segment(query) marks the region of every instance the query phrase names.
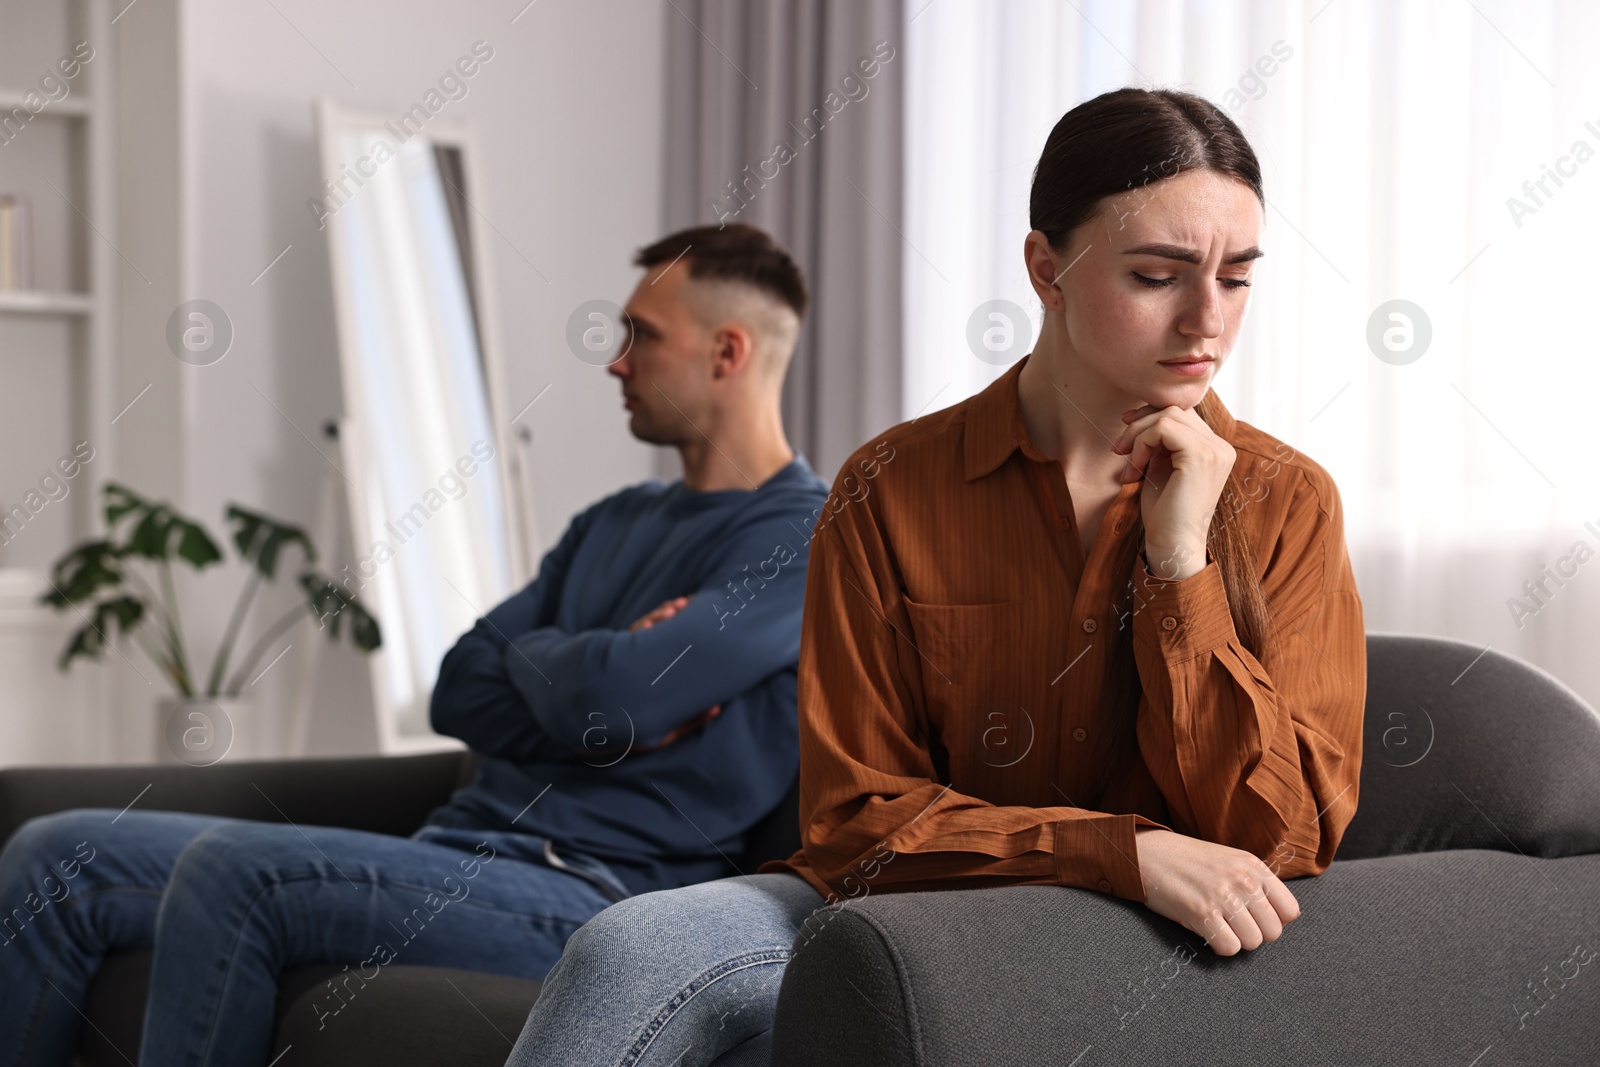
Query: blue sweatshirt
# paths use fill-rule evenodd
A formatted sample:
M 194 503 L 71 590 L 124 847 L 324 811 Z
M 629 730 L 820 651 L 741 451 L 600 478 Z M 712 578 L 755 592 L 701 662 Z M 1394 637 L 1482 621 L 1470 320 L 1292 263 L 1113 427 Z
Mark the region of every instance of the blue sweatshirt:
M 427 818 L 428 825 L 534 833 L 601 860 L 636 894 L 735 874 L 725 857 L 737 856 L 751 827 L 777 806 L 798 772 L 796 677 L 809 541 L 829 490 L 800 454 L 755 490 L 695 491 L 656 479 L 617 492 L 580 512 L 541 563 L 536 579 L 478 620 L 444 657 L 429 707 L 432 726 L 487 757 L 473 780 Z M 630 633 L 631 623 L 678 595 L 690 597 L 676 616 Z M 666 746 L 650 750 L 687 723 L 691 728 Z M 717 703 L 722 710 L 697 728 L 693 724 Z

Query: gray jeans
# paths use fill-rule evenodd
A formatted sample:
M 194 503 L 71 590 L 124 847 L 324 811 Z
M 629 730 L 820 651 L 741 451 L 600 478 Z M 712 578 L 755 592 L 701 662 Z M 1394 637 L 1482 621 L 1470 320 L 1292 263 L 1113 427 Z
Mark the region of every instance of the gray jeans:
M 772 1024 L 782 973 L 802 932 L 827 920 L 828 910 L 807 925 L 807 921 L 825 902 L 804 880 L 783 872 L 730 878 L 631 897 L 601 911 L 572 936 L 552 970 L 507 1062 L 507 1067 L 764 1067 L 769 1062 Z

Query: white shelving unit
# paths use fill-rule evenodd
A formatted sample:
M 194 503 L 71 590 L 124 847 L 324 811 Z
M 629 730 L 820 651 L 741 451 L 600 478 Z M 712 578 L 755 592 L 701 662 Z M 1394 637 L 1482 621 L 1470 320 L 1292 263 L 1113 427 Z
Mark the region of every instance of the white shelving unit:
M 87 316 L 95 314 L 95 300 L 90 294 L 69 292 L 49 292 L 34 290 L 0 290 L 0 314 L 12 313 L 19 314 Z
M 108 0 L 67 0 L 59 5 L 6 4 L 0 59 L 0 119 L 25 105 L 30 85 L 51 72 L 55 58 L 71 56 L 76 42 L 89 41 L 95 55 L 70 82 L 66 98 L 49 103 L 0 148 L 0 192 L 27 192 L 35 205 L 34 243 L 37 261 L 53 265 L 44 289 L 0 291 L 0 411 L 13 427 L 0 450 L 0 506 L 8 513 L 78 440 L 89 440 L 96 452 L 54 508 L 45 529 L 22 528 L 0 547 L 0 748 L 0 764 L 99 760 L 108 754 L 93 727 L 104 722 L 106 672 L 76 669 L 66 677 L 55 672 L 54 657 L 80 620 L 68 619 L 36 603 L 47 584 L 47 562 L 95 531 L 104 482 L 116 476 L 115 377 L 119 280 L 115 181 L 116 61 L 113 16 Z
M 47 110 L 52 114 L 78 117 L 90 114 L 93 109 L 91 104 L 88 100 L 69 98 L 50 104 Z M 0 110 L 8 112 L 15 108 L 26 107 L 27 92 L 0 88 Z

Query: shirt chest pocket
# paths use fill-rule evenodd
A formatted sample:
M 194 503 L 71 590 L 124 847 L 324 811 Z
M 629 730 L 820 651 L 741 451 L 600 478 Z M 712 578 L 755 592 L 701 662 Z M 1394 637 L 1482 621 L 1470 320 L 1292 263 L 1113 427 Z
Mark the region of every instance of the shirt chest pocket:
M 1050 691 L 1049 664 L 1059 657 L 1055 652 L 1065 645 L 1063 627 L 1039 601 L 1013 601 L 983 604 L 927 604 L 903 599 L 913 633 L 928 718 L 949 757 L 953 776 L 1016 766 L 1043 741 L 1043 730 L 1054 718 L 1047 706 Z

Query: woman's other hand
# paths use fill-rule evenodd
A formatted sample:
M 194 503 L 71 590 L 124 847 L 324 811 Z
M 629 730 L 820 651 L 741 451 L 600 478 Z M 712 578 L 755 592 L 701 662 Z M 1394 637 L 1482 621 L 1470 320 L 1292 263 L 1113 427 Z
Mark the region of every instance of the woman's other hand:
M 1137 857 L 1146 890 L 1146 906 L 1203 937 L 1217 955 L 1230 956 L 1278 939 L 1285 924 L 1299 917 L 1300 910 L 1295 897 L 1265 862 L 1248 852 L 1166 830 L 1142 828 L 1136 832 Z

